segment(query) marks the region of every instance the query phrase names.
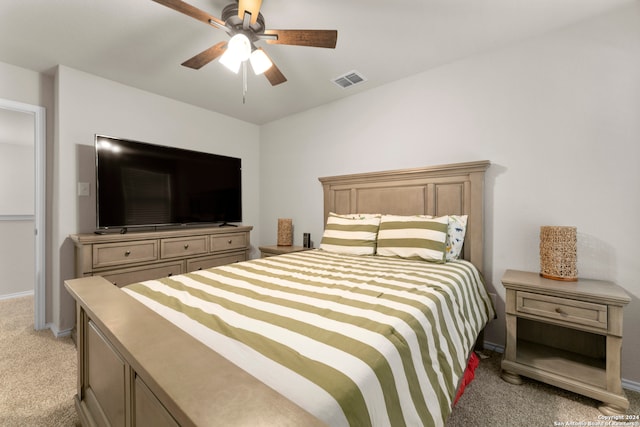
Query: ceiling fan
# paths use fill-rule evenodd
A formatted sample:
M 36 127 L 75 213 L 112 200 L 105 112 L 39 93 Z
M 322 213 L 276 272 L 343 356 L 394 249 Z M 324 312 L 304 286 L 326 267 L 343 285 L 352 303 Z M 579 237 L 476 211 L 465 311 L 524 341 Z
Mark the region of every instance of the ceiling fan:
M 264 18 L 260 12 L 262 0 L 239 0 L 226 6 L 222 11 L 221 20 L 203 11 L 180 0 L 152 0 L 154 1 L 224 31 L 231 37 L 229 41 L 220 42 L 180 64 L 193 69 L 199 69 L 210 62 L 220 57 L 220 62 L 228 68 L 237 73 L 242 64 L 246 82 L 246 63 L 248 59 L 257 75 L 263 73 L 273 86 L 286 82 L 286 78 L 262 48 L 254 46 L 256 41 L 264 40 L 270 44 L 279 44 L 331 48 L 335 48 L 337 40 L 337 30 L 276 30 L 266 29 Z

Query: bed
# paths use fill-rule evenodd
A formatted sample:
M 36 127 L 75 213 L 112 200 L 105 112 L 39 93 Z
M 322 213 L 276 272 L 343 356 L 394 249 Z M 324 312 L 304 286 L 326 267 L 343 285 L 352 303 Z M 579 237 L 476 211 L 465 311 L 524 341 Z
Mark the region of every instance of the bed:
M 97 276 L 67 281 L 66 286 L 77 301 L 79 376 L 76 404 L 83 425 L 394 425 L 442 426 L 450 412 L 474 344 L 493 312 L 483 281 L 483 197 L 484 173 L 490 162 L 483 161 L 404 170 L 321 178 L 324 196 L 325 237 L 320 249 L 249 261 L 117 288 Z M 459 259 L 435 263 L 398 251 L 398 223 L 421 214 L 419 226 L 438 227 L 438 235 L 448 232 L 449 215 L 465 216 L 467 227 Z M 360 253 L 370 242 L 362 243 L 362 225 L 377 221 L 372 253 Z M 336 239 L 333 230 L 343 237 L 343 221 L 357 239 Z

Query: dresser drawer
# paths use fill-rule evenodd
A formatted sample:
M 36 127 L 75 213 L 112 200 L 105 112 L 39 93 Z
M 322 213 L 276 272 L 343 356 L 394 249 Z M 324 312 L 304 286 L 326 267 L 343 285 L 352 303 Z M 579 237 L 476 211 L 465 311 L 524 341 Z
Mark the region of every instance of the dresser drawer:
M 173 238 L 163 239 L 160 242 L 161 252 L 161 258 L 165 259 L 168 258 L 182 257 L 208 253 L 207 242 L 207 236 L 198 236 L 196 237 Z
M 97 268 L 130 264 L 158 260 L 158 240 L 143 240 L 141 241 L 135 241 L 112 243 L 97 244 L 93 245 L 93 267 Z
M 212 256 L 192 259 L 187 259 L 187 272 L 206 269 L 210 268 L 234 263 L 244 261 L 246 260 L 246 256 L 244 252 L 240 253 L 236 253 L 223 255 Z
M 119 287 L 138 282 L 166 277 L 183 273 L 183 261 L 174 261 L 170 263 L 158 264 L 150 266 L 115 271 L 102 274 L 96 272 L 96 275 L 100 275 L 110 282 Z
M 520 291 L 516 292 L 516 311 L 543 318 L 553 319 L 565 323 L 572 323 L 578 325 L 582 325 L 607 331 L 608 325 L 608 318 L 607 305 L 598 304 L 570 299 Z
M 242 234 L 237 234 L 217 235 L 211 236 L 211 252 L 221 251 L 235 249 L 246 248 L 247 244 L 247 233 L 240 233 Z

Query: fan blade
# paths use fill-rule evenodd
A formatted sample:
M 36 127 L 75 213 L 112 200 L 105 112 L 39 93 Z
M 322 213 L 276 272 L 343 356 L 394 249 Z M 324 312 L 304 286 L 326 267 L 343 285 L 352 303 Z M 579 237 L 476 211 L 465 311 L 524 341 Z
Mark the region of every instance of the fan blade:
M 266 38 L 266 42 L 270 44 L 277 44 L 294 45 L 329 48 L 335 48 L 337 41 L 337 30 L 265 30 L 264 35 L 276 35 L 278 39 L 272 39 Z
M 265 77 L 268 79 L 272 86 L 278 85 L 287 81 L 286 77 L 282 73 L 275 64 L 273 60 L 269 56 L 269 60 L 272 62 L 272 66 L 264 72 Z
M 205 65 L 214 60 L 220 56 L 225 52 L 228 43 L 226 41 L 222 41 L 182 63 L 183 66 L 198 70 Z
M 180 0 L 152 0 L 158 3 L 196 19 L 212 26 L 220 28 L 210 22 L 211 20 L 220 26 L 225 27 L 225 23 L 219 19 L 214 17 L 203 11 Z
M 261 6 L 262 0 L 238 0 L 238 17 L 242 20 L 244 20 L 244 15 L 245 11 L 251 13 L 251 19 L 250 24 L 255 24 L 258 18 Z

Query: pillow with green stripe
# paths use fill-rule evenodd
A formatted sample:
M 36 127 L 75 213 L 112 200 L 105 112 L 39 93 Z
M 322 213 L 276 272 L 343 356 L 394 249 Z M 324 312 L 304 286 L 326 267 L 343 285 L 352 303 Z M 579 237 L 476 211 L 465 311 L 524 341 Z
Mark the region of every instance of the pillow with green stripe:
M 338 215 L 330 212 L 321 242 L 320 248 L 329 252 L 354 255 L 374 255 L 376 247 L 376 239 L 380 222 L 381 215 L 373 215 L 365 217 L 349 218 L 344 215 Z
M 365 213 L 345 214 L 330 213 L 332 216 L 341 218 L 350 219 L 361 219 L 380 218 L 382 214 L 369 214 Z
M 445 262 L 446 244 L 449 220 L 448 216 L 429 218 L 422 216 L 409 216 L 383 215 L 379 227 L 376 254 L 383 256 L 393 256 L 412 259 L 422 259 L 428 261 L 441 263 Z

